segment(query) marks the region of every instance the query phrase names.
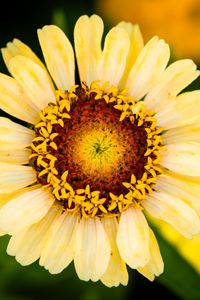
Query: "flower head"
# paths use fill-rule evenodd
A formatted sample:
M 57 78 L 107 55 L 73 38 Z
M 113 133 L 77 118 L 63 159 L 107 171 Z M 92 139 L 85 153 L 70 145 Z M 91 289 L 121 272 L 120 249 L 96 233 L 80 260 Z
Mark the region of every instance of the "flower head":
M 180 60 L 167 67 L 169 56 L 169 47 L 164 41 L 155 36 L 144 47 L 141 34 L 138 26 L 123 22 L 110 30 L 105 39 L 103 50 L 101 48 L 101 40 L 103 32 L 103 22 L 99 16 L 81 16 L 76 24 L 74 32 L 75 50 L 81 84 L 76 83 L 74 73 L 75 65 L 73 48 L 64 33 L 54 25 L 46 26 L 38 30 L 38 36 L 48 71 L 29 47 L 16 39 L 2 50 L 5 62 L 12 77 L 0 73 L 0 107 L 11 115 L 27 123 L 27 127 L 18 124 L 6 118 L 0 117 L 1 128 L 0 135 L 1 144 L 0 153 L 0 189 L 1 195 L 0 228 L 11 236 L 7 251 L 23 265 L 27 265 L 39 259 L 39 263 L 53 274 L 60 272 L 74 260 L 75 268 L 80 279 L 96 281 L 100 280 L 107 286 L 127 285 L 128 279 L 126 264 L 135 269 L 151 280 L 163 272 L 163 263 L 156 239 L 145 218 L 145 211 L 171 224 L 183 235 L 188 238 L 199 231 L 200 227 L 198 202 L 200 166 L 199 140 L 200 91 L 196 91 L 179 94 L 186 86 L 196 79 L 199 74 L 192 60 Z

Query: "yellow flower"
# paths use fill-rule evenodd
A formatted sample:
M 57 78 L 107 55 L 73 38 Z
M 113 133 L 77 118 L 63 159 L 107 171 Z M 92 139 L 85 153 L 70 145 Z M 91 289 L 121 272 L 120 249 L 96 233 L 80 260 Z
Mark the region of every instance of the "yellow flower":
M 200 59 L 199 55 L 200 51 L 200 4 L 199 0 L 181 0 L 177 1 L 171 0 L 126 0 L 123 1 L 119 0 L 100 0 L 95 2 L 98 9 L 105 17 L 109 21 L 114 23 L 122 19 L 126 21 L 132 22 L 140 24 L 145 40 L 147 40 L 156 34 L 165 39 L 171 46 L 175 56 L 180 58 L 191 57 L 199 63 Z
M 191 60 L 181 60 L 167 66 L 170 54 L 168 45 L 157 37 L 153 37 L 145 46 L 138 26 L 122 22 L 107 33 L 102 51 L 101 44 L 103 29 L 103 21 L 97 15 L 80 17 L 75 26 L 74 35 L 76 56 L 81 85 L 75 83 L 75 64 L 73 48 L 64 33 L 54 25 L 46 26 L 38 30 L 38 36 L 48 71 L 28 46 L 15 39 L 2 50 L 4 60 L 12 77 L 0 73 L 0 107 L 9 114 L 28 123 L 27 127 L 18 124 L 4 117 L 0 117 L 0 191 L 1 195 L 0 226 L 2 232 L 12 235 L 7 249 L 8 254 L 16 256 L 17 261 L 25 266 L 37 260 L 52 274 L 59 273 L 73 261 L 79 278 L 83 280 L 101 281 L 108 286 L 127 285 L 128 275 L 126 264 L 135 269 L 151 280 L 163 272 L 163 263 L 156 239 L 144 216 L 145 210 L 153 216 L 167 222 L 177 229 L 183 236 L 190 238 L 200 230 L 199 207 L 200 146 L 199 142 L 200 90 L 179 94 L 183 89 L 198 77 L 199 73 Z
M 168 240 L 187 261 L 200 275 L 200 261 L 198 258 L 200 250 L 200 234 L 195 235 L 192 240 L 189 240 L 182 236 L 178 234 L 176 230 L 168 224 L 154 219 L 153 222 L 158 228 L 158 229 L 162 234 L 166 240 Z

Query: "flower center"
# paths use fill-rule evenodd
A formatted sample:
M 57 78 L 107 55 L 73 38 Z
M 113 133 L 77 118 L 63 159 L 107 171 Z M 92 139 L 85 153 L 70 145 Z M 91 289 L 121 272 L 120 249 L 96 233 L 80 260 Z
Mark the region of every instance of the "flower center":
M 156 128 L 156 122 L 152 112 L 146 112 L 143 102 L 135 103 L 134 99 L 126 95 L 124 90 L 120 92 L 115 88 L 106 91 L 95 82 L 89 88 L 84 84 L 80 87 L 76 86 L 70 91 L 63 93 L 58 91 L 56 104 L 50 103 L 40 114 L 41 120 L 35 127 L 35 137 L 31 145 L 32 151 L 30 162 L 37 172 L 38 182 L 51 188 L 56 199 L 62 203 L 65 209 L 81 212 L 83 216 L 108 215 L 112 214 L 116 215 L 134 203 L 138 203 L 146 197 L 155 182 L 157 174 L 161 171 L 158 165 L 160 158 L 159 150 L 162 142 L 161 135 L 162 129 Z

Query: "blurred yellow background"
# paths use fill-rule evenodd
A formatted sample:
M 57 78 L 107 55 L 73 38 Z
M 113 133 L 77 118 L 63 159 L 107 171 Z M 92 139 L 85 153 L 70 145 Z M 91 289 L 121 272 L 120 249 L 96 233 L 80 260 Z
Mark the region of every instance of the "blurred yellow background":
M 171 46 L 173 55 L 179 58 L 191 58 L 198 62 L 200 61 L 200 0 L 122 0 L 96 0 L 96 9 L 106 18 L 106 20 L 113 24 L 122 20 L 128 21 L 134 23 L 138 23 L 144 36 L 145 42 L 153 36 L 157 35 L 161 38 L 165 39 Z

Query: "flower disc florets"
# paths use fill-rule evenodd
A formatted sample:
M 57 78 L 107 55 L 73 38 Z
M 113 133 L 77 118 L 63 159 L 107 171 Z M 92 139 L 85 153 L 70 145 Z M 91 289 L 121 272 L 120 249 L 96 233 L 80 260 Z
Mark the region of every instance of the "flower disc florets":
M 143 102 L 136 103 L 132 97 L 126 95 L 126 91 L 121 91 L 113 87 L 109 89 L 99 87 L 98 82 L 93 82 L 89 89 L 85 83 L 81 87 L 75 86 L 69 91 L 63 92 L 57 91 L 57 103 L 50 103 L 40 114 L 41 121 L 35 126 L 35 137 L 31 145 L 32 151 L 30 159 L 37 173 L 37 178 L 40 183 L 51 187 L 56 199 L 69 211 L 80 210 L 83 216 L 108 215 L 112 214 L 116 215 L 134 203 L 140 203 L 152 189 L 157 173 L 162 171 L 157 165 L 160 159 L 159 150 L 162 144 L 161 129 L 156 128 L 156 121 L 152 112 L 146 112 Z

